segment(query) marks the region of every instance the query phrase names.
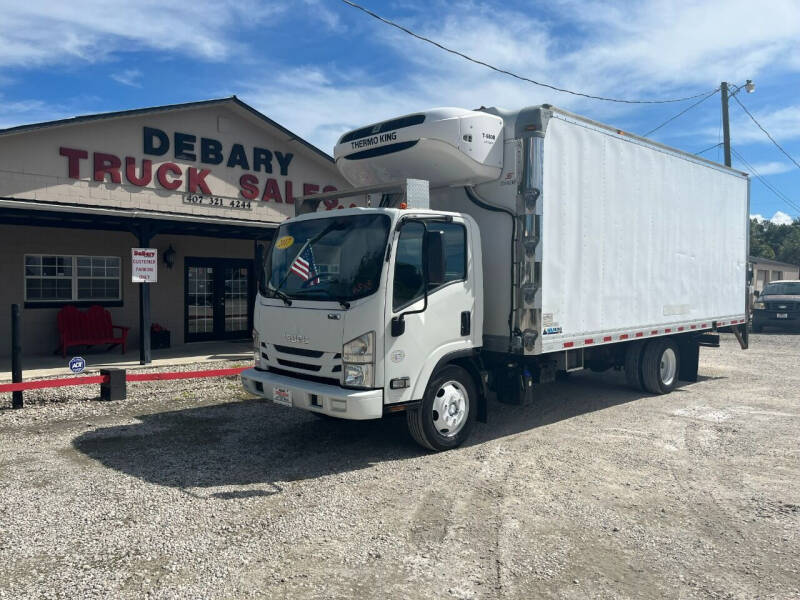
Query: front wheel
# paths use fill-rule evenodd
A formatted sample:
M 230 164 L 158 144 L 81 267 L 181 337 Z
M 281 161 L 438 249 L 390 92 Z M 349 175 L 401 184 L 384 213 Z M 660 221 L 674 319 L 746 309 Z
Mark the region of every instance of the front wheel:
M 407 412 L 407 422 L 410 433 L 417 443 L 430 450 L 441 451 L 457 447 L 467 438 L 474 423 L 477 404 L 477 389 L 471 376 L 465 369 L 455 365 L 451 365 L 446 367 L 432 377 L 428 385 L 420 406 Z

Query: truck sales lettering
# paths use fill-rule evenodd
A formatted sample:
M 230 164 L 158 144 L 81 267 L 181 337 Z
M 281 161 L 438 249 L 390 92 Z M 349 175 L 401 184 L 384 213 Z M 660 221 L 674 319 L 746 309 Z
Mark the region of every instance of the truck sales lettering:
M 263 172 L 268 175 L 263 179 L 253 173 L 245 173 L 239 177 L 239 195 L 246 200 L 260 200 L 264 202 L 291 203 L 297 194 L 292 180 L 286 179 L 280 183 L 276 177 L 270 177 L 273 173 L 283 178 L 287 177 L 293 154 L 257 147 L 248 152 L 242 144 L 233 143 L 228 150 L 217 140 L 193 135 L 175 131 L 172 138 L 158 128 L 143 127 L 143 153 L 152 156 L 166 156 L 171 149 L 175 159 L 182 162 L 191 161 L 212 165 L 224 165 L 229 168 L 237 167 L 246 171 Z M 145 187 L 157 182 L 161 188 L 171 191 L 181 190 L 192 194 L 215 195 L 209 184 L 212 169 L 182 165 L 168 161 L 154 167 L 152 159 L 127 156 L 122 159 L 118 155 L 101 152 L 93 152 L 91 158 L 87 150 L 65 147 L 60 147 L 59 154 L 67 159 L 68 178 L 81 179 L 82 160 L 89 162 L 92 181 L 119 184 L 127 183 L 137 187 Z M 303 195 L 319 192 L 322 186 L 312 183 L 302 183 Z M 339 202 L 335 199 L 327 199 L 324 204 L 329 209 L 336 208 Z M 335 186 L 323 186 L 322 191 L 336 191 Z

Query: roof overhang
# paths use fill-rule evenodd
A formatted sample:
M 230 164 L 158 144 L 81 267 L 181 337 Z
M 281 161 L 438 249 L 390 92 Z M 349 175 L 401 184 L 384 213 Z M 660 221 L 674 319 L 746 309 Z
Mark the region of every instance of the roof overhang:
M 85 206 L 16 199 L 0 198 L 0 224 L 103 230 L 135 231 L 145 224 L 157 234 L 197 235 L 215 237 L 234 237 L 246 239 L 270 239 L 278 224 L 269 222 L 202 215 L 180 214 L 156 211 Z

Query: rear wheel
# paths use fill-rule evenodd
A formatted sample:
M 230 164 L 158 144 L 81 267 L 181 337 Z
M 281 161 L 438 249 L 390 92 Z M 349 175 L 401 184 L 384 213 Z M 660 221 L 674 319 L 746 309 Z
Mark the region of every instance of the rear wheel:
M 447 450 L 458 446 L 467 438 L 474 423 L 477 404 L 477 389 L 469 373 L 461 367 L 453 365 L 446 367 L 431 378 L 420 407 L 407 412 L 407 424 L 412 437 L 422 446 L 435 451 Z
M 656 339 L 649 341 L 644 350 L 641 366 L 642 380 L 646 391 L 655 394 L 665 394 L 671 392 L 677 384 L 679 367 L 679 352 L 677 344 L 669 339 Z
M 642 377 L 641 364 L 643 355 L 644 347 L 642 343 L 637 341 L 629 343 L 626 351 L 624 368 L 627 384 L 633 388 L 641 391 L 645 391 L 645 389 Z

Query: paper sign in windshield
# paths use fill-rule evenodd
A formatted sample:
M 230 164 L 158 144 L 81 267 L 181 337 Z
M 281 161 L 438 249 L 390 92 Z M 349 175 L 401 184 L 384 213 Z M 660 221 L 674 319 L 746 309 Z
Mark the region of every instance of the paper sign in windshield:
M 294 244 L 294 240 L 293 236 L 288 235 L 282 237 L 277 240 L 276 244 L 276 248 L 282 250 L 286 249 L 290 247 Z

